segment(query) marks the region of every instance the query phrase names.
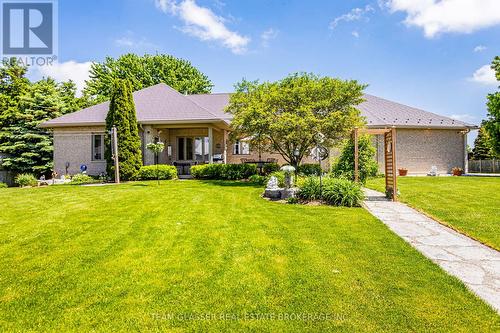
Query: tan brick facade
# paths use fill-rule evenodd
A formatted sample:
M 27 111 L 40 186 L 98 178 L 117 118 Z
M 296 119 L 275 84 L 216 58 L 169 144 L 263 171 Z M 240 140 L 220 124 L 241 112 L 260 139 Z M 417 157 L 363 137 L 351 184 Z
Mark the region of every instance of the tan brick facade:
M 104 127 L 63 127 L 54 129 L 54 170 L 60 175 L 68 174 L 72 175 L 80 172 L 80 165 L 87 165 L 87 173 L 93 175 L 98 175 L 106 171 L 106 161 L 92 161 L 92 134 L 102 134 L 106 131 Z M 65 164 L 69 164 L 67 169 Z
M 455 129 L 397 129 L 396 156 L 397 168 L 407 168 L 409 174 L 428 174 L 432 166 L 436 166 L 439 174 L 450 173 L 453 167 L 459 167 L 465 169 L 465 150 L 466 136 L 462 131 Z M 379 171 L 382 173 L 384 169 L 384 144 L 382 135 L 374 139 L 377 150 L 377 160 L 379 164 Z
M 464 168 L 464 144 L 465 136 L 460 130 L 422 129 L 397 129 L 397 166 L 407 168 L 410 174 L 427 174 L 433 165 L 437 166 L 439 173 L 450 173 L 452 168 L 456 166 Z M 95 133 L 104 133 L 104 127 L 69 127 L 54 129 L 54 163 L 56 172 L 61 175 L 66 173 L 66 163 L 69 163 L 68 174 L 80 173 L 80 166 L 84 163 L 88 168 L 88 174 L 97 175 L 106 171 L 106 163 L 102 161 L 92 161 L 91 150 L 91 135 Z M 167 149 L 162 153 L 159 159 L 159 163 L 172 164 L 177 158 L 177 137 L 208 137 L 208 127 L 192 128 L 163 128 L 159 129 L 144 126 L 140 131 L 141 138 L 147 143 L 153 141 L 155 137 L 159 137 L 167 146 L 171 146 L 171 156 L 167 155 Z M 227 148 L 227 163 L 241 163 L 242 158 L 258 160 L 258 152 L 252 150 L 246 155 L 233 155 L 233 143 L 228 141 Z M 213 128 L 213 154 L 224 154 L 224 135 L 222 130 Z M 379 136 L 373 139 L 377 149 L 377 159 L 382 173 L 384 168 L 383 153 L 383 139 Z M 143 147 L 144 163 L 149 165 L 154 163 L 154 156 Z M 277 158 L 280 165 L 287 162 L 278 154 L 262 153 L 262 159 Z M 308 157 L 302 163 L 316 163 L 312 158 Z M 328 171 L 329 163 L 325 160 L 324 169 Z

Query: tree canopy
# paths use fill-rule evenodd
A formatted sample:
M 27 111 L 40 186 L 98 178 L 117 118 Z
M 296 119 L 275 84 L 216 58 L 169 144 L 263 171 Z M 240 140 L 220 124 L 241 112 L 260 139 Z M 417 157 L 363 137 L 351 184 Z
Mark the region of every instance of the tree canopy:
M 489 135 L 492 148 L 494 154 L 500 157 L 500 91 L 497 90 L 496 92 L 492 93 L 487 96 L 487 101 L 488 117 L 485 123 L 485 128 Z M 496 56 L 493 61 L 491 67 L 495 72 L 496 77 L 498 82 L 500 79 L 500 56 Z
M 227 111 L 233 114 L 232 126 L 234 130 L 233 136 L 241 138 L 248 138 L 258 142 L 260 147 L 268 151 L 274 151 L 280 153 L 287 162 L 294 166 L 298 166 L 302 160 L 316 144 L 319 132 L 324 136 L 324 145 L 330 147 L 338 144 L 341 140 L 345 139 L 355 126 L 363 125 L 359 110 L 355 106 L 363 101 L 363 90 L 365 86 L 354 80 L 347 81 L 305 73 L 296 73 L 276 82 L 263 82 L 243 80 L 235 86 L 237 92 L 231 96 Z
M 133 179 L 137 174 L 142 164 L 141 142 L 139 137 L 136 117 L 131 85 L 127 80 L 116 79 L 114 82 L 109 109 L 106 119 L 106 128 L 109 133 L 114 125 L 117 129 L 119 169 L 121 179 L 128 180 Z M 107 148 L 105 151 L 105 156 L 107 163 L 107 167 L 108 175 L 114 176 L 114 164 L 111 152 L 111 137 L 108 133 L 105 142 Z
M 115 79 L 125 79 L 129 80 L 133 91 L 139 90 L 160 83 L 164 83 L 176 90 L 182 93 L 194 94 L 201 93 L 209 93 L 213 85 L 206 75 L 196 68 L 188 61 L 174 57 L 170 55 L 161 54 L 140 56 L 135 54 L 125 54 L 116 59 L 111 57 L 107 57 L 104 62 L 92 64 L 90 72 L 90 78 L 86 83 L 84 94 L 97 103 L 110 99 L 112 91 L 113 83 Z

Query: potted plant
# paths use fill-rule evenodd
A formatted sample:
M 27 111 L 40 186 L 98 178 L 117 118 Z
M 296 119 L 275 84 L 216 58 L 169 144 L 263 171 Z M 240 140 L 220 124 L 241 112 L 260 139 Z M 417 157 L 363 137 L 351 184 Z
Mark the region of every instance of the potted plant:
M 403 168 L 399 168 L 398 170 L 399 176 L 407 176 L 408 170 L 409 169 Z
M 453 176 L 461 176 L 463 173 L 463 169 L 458 167 L 454 167 L 453 169 L 452 167 L 452 172 Z

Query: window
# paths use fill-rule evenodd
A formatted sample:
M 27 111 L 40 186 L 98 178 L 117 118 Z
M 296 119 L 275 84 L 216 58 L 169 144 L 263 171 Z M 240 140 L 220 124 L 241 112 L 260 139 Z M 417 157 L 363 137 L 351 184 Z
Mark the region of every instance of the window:
M 250 154 L 250 147 L 248 142 L 244 141 L 236 140 L 233 147 L 233 155 L 246 155 Z
M 209 157 L 209 138 L 207 137 L 196 137 L 194 140 L 194 144 L 195 160 L 199 162 L 207 162 Z
M 104 160 L 104 135 L 102 134 L 93 134 L 92 137 L 92 160 L 95 161 L 100 161 Z

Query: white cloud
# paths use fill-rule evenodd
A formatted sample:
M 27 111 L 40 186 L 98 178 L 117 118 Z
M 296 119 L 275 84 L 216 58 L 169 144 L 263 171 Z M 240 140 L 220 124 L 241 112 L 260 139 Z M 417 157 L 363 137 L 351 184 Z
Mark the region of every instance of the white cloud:
M 349 12 L 340 16 L 336 17 L 333 21 L 330 22 L 330 29 L 335 29 L 341 21 L 342 22 L 347 22 L 356 21 L 360 20 L 364 18 L 367 19 L 366 14 L 374 11 L 373 7 L 369 5 L 367 5 L 363 8 L 354 8 Z
M 498 85 L 498 81 L 496 79 L 494 70 L 491 68 L 489 64 L 483 66 L 475 71 L 470 79 L 471 81 L 487 85 Z
M 33 80 L 38 80 L 44 77 L 50 77 L 59 82 L 71 80 L 74 82 L 77 88 L 77 94 L 80 95 L 85 85 L 85 80 L 89 80 L 89 72 L 92 62 L 85 62 L 81 63 L 74 61 L 68 61 L 63 63 L 55 62 L 51 65 L 31 67 L 30 66 L 29 75 Z
M 468 122 L 473 123 L 476 119 L 476 117 L 472 115 L 468 114 L 453 114 L 449 116 L 451 117 L 450 118 L 458 120 L 464 122 Z
M 354 36 L 355 38 L 359 38 L 359 32 L 357 31 L 353 31 L 351 32 L 352 36 Z
M 178 17 L 185 23 L 181 30 L 183 32 L 198 38 L 203 41 L 215 41 L 219 42 L 225 47 L 229 49 L 236 54 L 241 54 L 246 52 L 248 43 L 250 42 L 250 38 L 242 35 L 234 31 L 229 30 L 225 24 L 227 20 L 224 18 L 215 14 L 211 9 L 197 5 L 194 0 L 183 0 L 179 1 L 171 0 L 155 0 L 156 7 L 164 12 Z
M 270 41 L 278 37 L 279 31 L 276 30 L 272 28 L 267 29 L 269 30 L 264 31 L 261 35 L 261 42 L 262 46 L 267 47 L 269 46 Z
M 129 31 L 123 36 L 118 38 L 114 41 L 117 46 L 130 49 L 158 49 L 158 46 L 150 42 L 145 38 L 140 38 L 136 36 L 133 32 Z
M 402 11 L 406 12 L 407 16 L 404 22 L 410 26 L 416 26 L 422 28 L 426 37 L 431 38 L 441 33 L 471 33 L 480 29 L 489 27 L 500 24 L 500 1 L 496 0 L 386 0 L 382 4 L 392 12 Z
M 474 52 L 481 52 L 487 49 L 487 47 L 482 45 L 479 45 L 474 48 Z

